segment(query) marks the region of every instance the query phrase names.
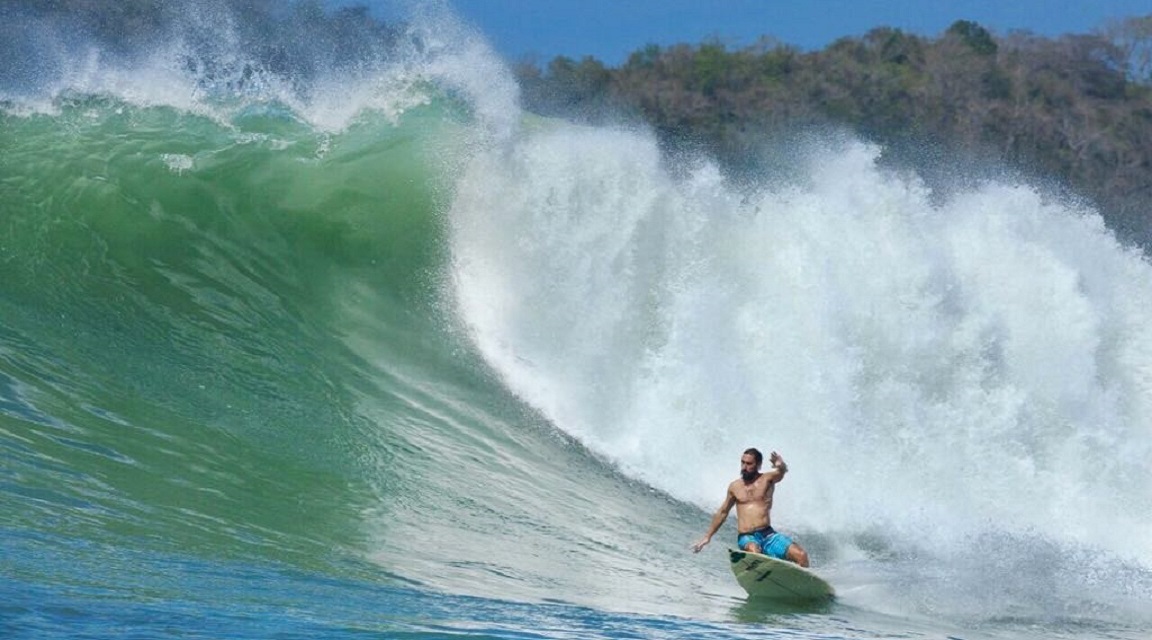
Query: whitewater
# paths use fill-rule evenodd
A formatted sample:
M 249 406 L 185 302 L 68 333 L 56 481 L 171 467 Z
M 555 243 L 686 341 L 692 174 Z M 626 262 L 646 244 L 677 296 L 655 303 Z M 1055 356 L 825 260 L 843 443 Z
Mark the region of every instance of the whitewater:
M 708 156 L 668 152 L 644 125 L 587 126 L 522 111 L 514 77 L 477 31 L 439 4 L 410 6 L 386 37 L 359 20 L 333 40 L 289 10 L 245 13 L 239 3 L 211 2 L 196 7 L 166 2 L 164 31 L 125 51 L 62 16 L 3 6 L 9 66 L 0 75 L 0 503 L 0 629 L 5 637 L 367 637 L 604 638 L 722 637 L 1146 638 L 1152 619 L 1152 266 L 1141 248 L 1121 243 L 1095 209 L 1013 176 L 941 185 L 880 160 L 885 150 L 857 136 L 817 132 L 785 147 L 790 171 L 737 180 Z M 773 524 L 799 540 L 840 596 L 830 607 L 799 609 L 748 601 L 725 566 L 733 522 L 699 555 L 691 553 L 749 446 L 782 453 L 792 470 L 776 492 Z

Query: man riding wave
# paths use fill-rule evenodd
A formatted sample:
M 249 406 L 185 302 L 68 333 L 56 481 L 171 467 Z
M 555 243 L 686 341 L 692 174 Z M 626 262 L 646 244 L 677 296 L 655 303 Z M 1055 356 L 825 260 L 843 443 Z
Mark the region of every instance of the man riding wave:
M 726 520 L 734 505 L 737 511 L 738 547 L 742 550 L 789 560 L 803 567 L 809 567 L 808 553 L 788 536 L 775 531 L 771 525 L 770 514 L 775 486 L 783 479 L 789 468 L 776 451 L 771 452 L 769 460 L 773 467 L 765 472 L 760 472 L 764 456 L 755 448 L 748 448 L 741 457 L 741 476 L 728 485 L 726 498 L 714 515 L 707 533 L 691 546 L 694 552 L 699 552 L 710 540 Z

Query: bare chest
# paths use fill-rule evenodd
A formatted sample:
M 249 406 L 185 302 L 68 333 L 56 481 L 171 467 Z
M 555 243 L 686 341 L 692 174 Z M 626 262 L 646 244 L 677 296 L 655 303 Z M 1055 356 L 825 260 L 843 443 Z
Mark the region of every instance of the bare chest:
M 741 481 L 735 481 L 731 487 L 731 491 L 735 499 L 738 504 L 761 503 L 771 503 L 774 488 L 774 484 L 770 483 L 763 477 L 751 483 L 745 483 Z

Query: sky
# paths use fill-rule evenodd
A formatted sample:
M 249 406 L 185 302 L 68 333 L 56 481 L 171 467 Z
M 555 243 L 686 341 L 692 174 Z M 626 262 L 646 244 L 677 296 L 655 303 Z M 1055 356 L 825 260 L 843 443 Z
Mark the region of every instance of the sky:
M 590 55 L 612 66 L 626 61 L 628 54 L 653 43 L 663 46 L 717 39 L 732 48 L 753 44 L 763 35 L 806 50 L 820 49 L 842 36 L 858 36 L 877 26 L 888 26 L 925 36 L 938 36 L 957 20 L 973 20 L 999 36 L 1018 29 L 1052 37 L 1068 33 L 1087 33 L 1104 26 L 1111 19 L 1152 14 L 1152 0 L 448 0 L 460 17 L 479 28 L 499 53 L 510 60 L 533 59 L 544 62 L 560 54 L 577 59 Z

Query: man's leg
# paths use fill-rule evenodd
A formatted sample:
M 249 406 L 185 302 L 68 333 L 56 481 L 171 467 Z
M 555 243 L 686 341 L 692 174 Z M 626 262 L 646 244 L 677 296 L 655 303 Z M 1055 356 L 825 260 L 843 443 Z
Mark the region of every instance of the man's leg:
M 787 549 L 786 554 L 786 558 L 802 567 L 809 568 L 809 558 L 807 552 L 797 544 L 793 542 Z
M 738 544 L 742 542 L 739 549 L 746 551 L 760 554 L 764 554 L 763 545 L 764 540 L 762 535 L 758 532 L 751 532 L 753 533 L 744 534 L 738 537 Z

